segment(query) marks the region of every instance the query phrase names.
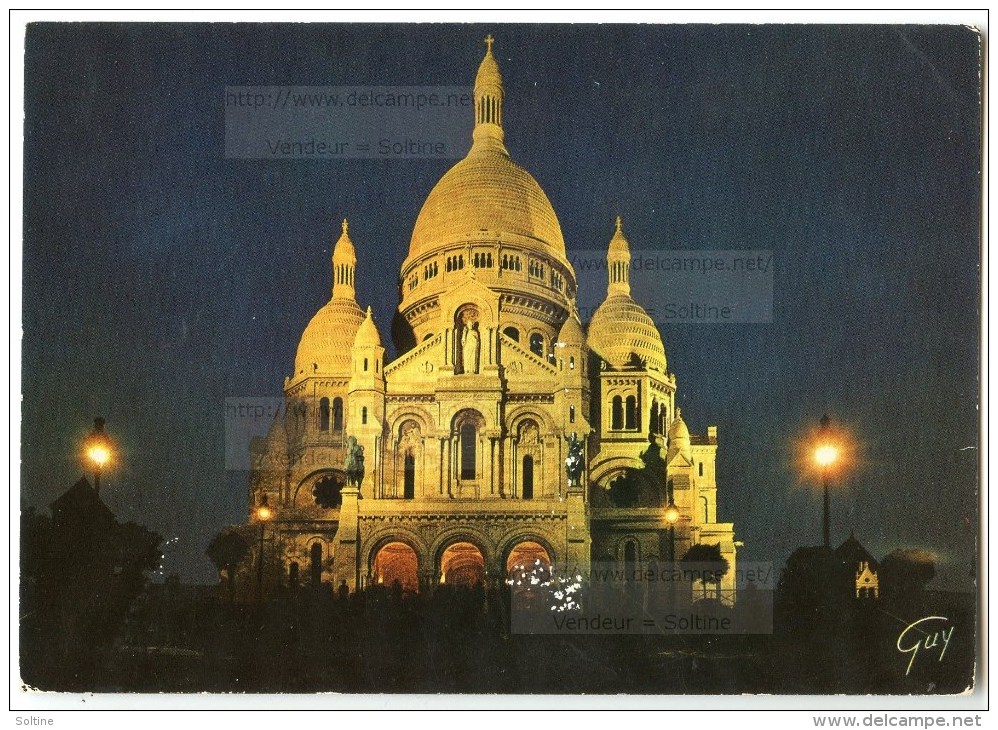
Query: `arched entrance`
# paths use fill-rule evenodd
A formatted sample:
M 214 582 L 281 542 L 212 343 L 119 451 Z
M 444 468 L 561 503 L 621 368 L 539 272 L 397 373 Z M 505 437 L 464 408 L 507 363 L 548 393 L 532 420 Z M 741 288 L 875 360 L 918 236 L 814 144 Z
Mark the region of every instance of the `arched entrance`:
M 485 566 L 483 554 L 476 545 L 468 542 L 458 542 L 449 546 L 441 556 L 440 568 L 442 584 L 472 587 L 485 581 Z
M 512 582 L 523 581 L 531 582 L 531 576 L 544 581 L 551 575 L 551 559 L 547 550 L 539 543 L 532 541 L 525 541 L 515 545 L 510 552 L 506 562 L 506 574 Z
M 382 585 L 390 588 L 397 580 L 403 591 L 409 593 L 417 593 L 419 589 L 418 557 L 414 549 L 407 544 L 400 542 L 390 542 L 379 549 L 375 555 L 372 566 L 372 580 L 375 585 Z

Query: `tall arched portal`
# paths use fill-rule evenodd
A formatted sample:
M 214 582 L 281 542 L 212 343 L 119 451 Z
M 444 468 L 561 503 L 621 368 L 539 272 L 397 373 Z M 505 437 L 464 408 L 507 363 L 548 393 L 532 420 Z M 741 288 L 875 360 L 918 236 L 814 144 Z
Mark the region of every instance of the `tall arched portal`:
M 403 542 L 390 542 L 379 549 L 374 558 L 372 568 L 372 579 L 374 584 L 391 587 L 397 580 L 404 592 L 415 593 L 419 591 L 418 557 L 414 549 Z
M 444 551 L 441 557 L 441 583 L 451 585 L 459 585 L 472 587 L 479 583 L 484 583 L 485 577 L 485 569 L 484 558 L 478 547 L 468 542 L 459 542 L 451 545 Z

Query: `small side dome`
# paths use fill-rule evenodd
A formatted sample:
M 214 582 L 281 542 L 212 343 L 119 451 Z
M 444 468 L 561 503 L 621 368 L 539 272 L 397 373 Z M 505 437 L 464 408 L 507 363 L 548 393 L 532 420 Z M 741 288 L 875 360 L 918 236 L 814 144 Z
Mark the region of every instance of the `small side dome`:
M 669 439 L 679 439 L 689 442 L 690 438 L 690 432 L 681 415 L 681 409 L 676 408 L 676 416 L 671 425 L 669 431 Z
M 681 415 L 681 409 L 677 409 L 675 418 L 670 426 L 668 438 L 668 456 L 670 460 L 675 454 L 680 453 L 689 460 L 692 461 L 692 453 L 690 432 Z
M 560 330 L 558 337 L 558 341 L 567 345 L 580 346 L 584 344 L 585 340 L 585 336 L 577 314 L 573 308 Z
M 372 308 L 368 306 L 365 319 L 360 325 L 357 331 L 353 344 L 354 348 L 363 347 L 381 347 L 381 338 L 376 326 L 373 321 Z

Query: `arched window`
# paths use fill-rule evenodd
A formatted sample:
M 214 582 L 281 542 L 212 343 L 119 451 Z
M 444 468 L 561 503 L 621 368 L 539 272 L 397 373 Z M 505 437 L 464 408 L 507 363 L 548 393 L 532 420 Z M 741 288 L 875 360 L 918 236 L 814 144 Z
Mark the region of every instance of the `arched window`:
M 311 583 L 314 588 L 320 587 L 322 576 L 322 564 L 323 552 L 321 544 L 317 542 L 312 545 L 310 552 L 310 561 Z
M 367 407 L 362 407 L 361 420 L 362 424 L 365 425 L 367 424 L 368 416 L 368 411 Z
M 575 370 L 575 360 L 574 356 L 570 356 L 569 361 L 569 366 L 571 370 Z
M 636 400 L 635 396 L 631 395 L 626 397 L 625 418 L 625 428 L 630 430 L 631 429 L 637 429 L 637 415 Z
M 323 398 L 320 400 L 319 413 L 319 425 L 320 431 L 328 431 L 330 426 L 330 404 L 328 398 Z
M 637 545 L 632 539 L 624 545 L 624 562 L 627 564 L 628 568 L 632 567 L 637 561 Z M 631 577 L 629 573 L 627 577 Z
M 535 333 L 530 335 L 529 348 L 531 352 L 540 357 L 544 357 L 544 339 L 542 335 L 538 333 Z
M 404 457 L 404 480 L 403 499 L 414 499 L 415 493 L 415 458 L 410 450 Z
M 366 372 L 368 369 L 368 358 L 364 358 L 363 363 L 363 370 Z
M 510 326 L 511 327 L 506 327 L 503 331 L 504 334 L 511 339 L 519 343 L 520 336 L 519 331 L 517 328 Z
M 460 428 L 460 479 L 475 479 L 477 472 L 476 456 L 477 438 L 477 433 L 475 424 L 469 421 L 465 421 Z
M 623 428 L 623 403 L 620 396 L 614 396 L 612 400 L 611 415 L 611 428 L 615 430 L 619 430 Z
M 344 480 L 340 477 L 336 475 L 330 475 L 322 478 L 317 482 L 313 488 L 312 492 L 316 505 L 325 509 L 335 509 L 339 508 L 342 502 L 341 490 L 344 485 Z
M 434 334 L 432 333 L 428 333 L 423 337 L 423 341 L 426 341 L 432 338 L 433 338 Z
M 523 470 L 522 489 L 521 491 L 523 499 L 533 499 L 534 473 L 534 461 L 532 455 L 527 455 L 523 457 Z
M 342 431 L 343 427 L 343 403 L 341 398 L 335 398 L 333 401 L 333 431 Z
M 649 431 L 653 433 L 658 432 L 659 412 L 659 407 L 657 401 L 653 400 L 652 402 L 650 419 L 649 424 Z
M 292 562 L 289 566 L 289 587 L 292 592 L 298 591 L 299 583 L 299 574 L 300 570 L 298 562 Z
M 704 467 L 703 462 L 699 462 L 698 471 L 698 476 L 702 477 L 704 474 Z
M 569 408 L 569 423 L 575 423 L 575 419 L 576 415 L 575 406 L 571 405 Z

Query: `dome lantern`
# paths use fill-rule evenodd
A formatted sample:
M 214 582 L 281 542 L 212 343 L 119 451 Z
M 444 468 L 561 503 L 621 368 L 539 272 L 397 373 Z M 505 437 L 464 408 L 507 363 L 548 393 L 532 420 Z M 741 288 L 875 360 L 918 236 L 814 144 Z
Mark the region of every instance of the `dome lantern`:
M 498 65 L 492 53 L 493 37 L 489 35 L 485 38 L 486 54 L 481 63 L 476 76 L 474 94 L 475 124 L 473 134 L 473 149 L 491 147 L 506 153 L 504 145 L 504 133 L 502 125 L 502 112 L 504 93 L 501 73 Z
M 608 265 L 608 295 L 619 294 L 630 295 L 629 279 L 629 270 L 631 258 L 628 242 L 622 230 L 622 222 L 621 217 L 617 215 L 615 223 L 615 232 L 609 244 L 607 259 Z
M 332 257 L 333 279 L 333 287 L 332 294 L 334 298 L 344 298 L 355 299 L 355 272 L 357 259 L 355 248 L 349 236 L 349 228 L 348 219 L 343 219 L 341 226 L 342 233 L 334 247 Z

